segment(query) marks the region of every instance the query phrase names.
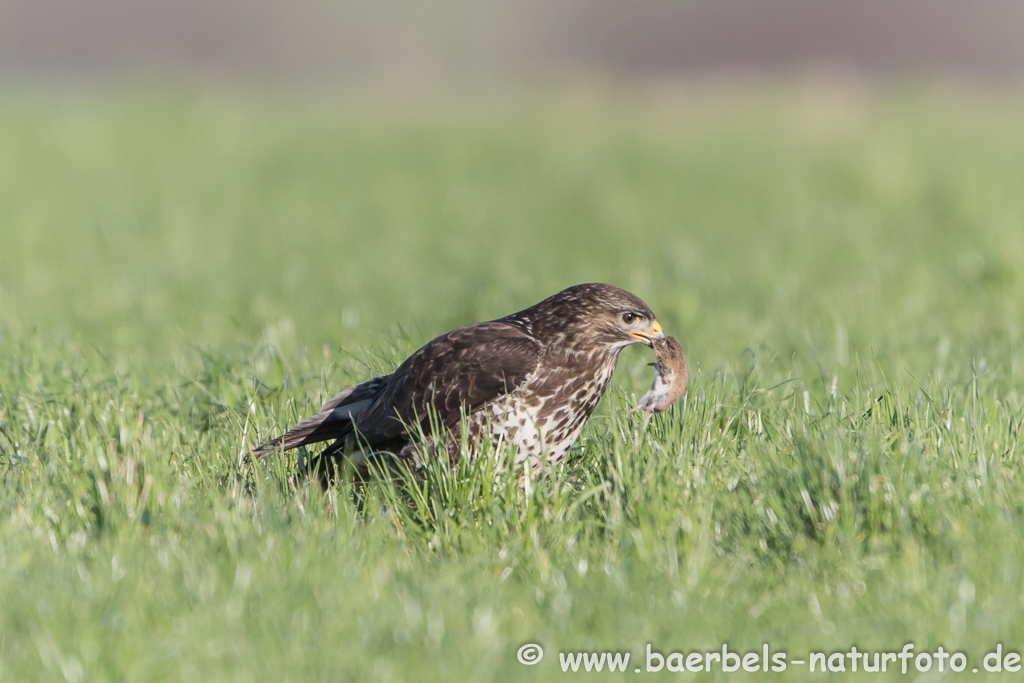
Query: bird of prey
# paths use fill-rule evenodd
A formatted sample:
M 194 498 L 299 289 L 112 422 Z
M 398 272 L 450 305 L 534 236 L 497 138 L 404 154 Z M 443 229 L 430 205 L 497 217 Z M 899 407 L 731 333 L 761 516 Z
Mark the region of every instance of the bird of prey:
M 637 295 L 607 284 L 594 283 L 572 286 L 528 308 L 496 320 L 465 326 L 437 337 L 412 354 L 391 375 L 379 376 L 346 389 L 327 402 L 317 415 L 304 419 L 287 433 L 257 448 L 255 458 L 318 442 L 333 441 L 321 454 L 320 475 L 325 483 L 335 478 L 346 458 L 364 476 L 371 457 L 400 458 L 415 469 L 437 453 L 436 447 L 446 448 L 451 456 L 458 458 L 464 433 L 471 458 L 484 441 L 513 449 L 516 466 L 526 462 L 533 471 L 560 462 L 578 436 L 607 387 L 622 348 L 638 342 L 651 346 L 665 335 L 650 308 Z M 418 435 L 428 435 L 436 450 L 418 440 Z
M 652 345 L 656 356 L 656 362 L 651 364 L 655 366 L 655 376 L 650 389 L 642 398 L 637 407 L 630 411 L 631 413 L 642 410 L 651 413 L 663 412 L 684 393 L 688 383 L 688 370 L 684 353 L 678 341 L 673 337 L 668 336 L 654 341 Z

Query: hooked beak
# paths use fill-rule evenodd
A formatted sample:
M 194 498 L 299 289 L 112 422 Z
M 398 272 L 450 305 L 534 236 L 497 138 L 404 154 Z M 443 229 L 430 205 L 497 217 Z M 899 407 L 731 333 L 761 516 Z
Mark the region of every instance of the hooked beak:
M 665 337 L 660 324 L 655 320 L 650 329 L 649 333 L 636 331 L 632 332 L 628 334 L 648 346 L 653 348 L 653 340 L 658 339 L 662 339 Z

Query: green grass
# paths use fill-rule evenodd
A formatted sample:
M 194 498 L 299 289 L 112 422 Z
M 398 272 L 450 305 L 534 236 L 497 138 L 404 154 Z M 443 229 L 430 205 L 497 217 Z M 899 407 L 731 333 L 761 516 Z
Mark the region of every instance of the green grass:
M 631 651 L 630 679 L 649 642 L 659 651 L 784 649 L 793 659 L 812 651 L 961 649 L 974 667 L 993 648 L 1024 649 L 1024 473 L 1019 432 L 1024 421 L 1024 98 L 1015 93 L 857 93 L 779 89 L 753 94 L 574 93 L 472 101 L 336 101 L 208 94 L 5 95 L 0 104 L 0 680 L 562 680 L 558 651 Z M 520 309 L 572 283 L 607 280 L 641 294 L 688 353 L 692 382 L 685 400 L 649 422 L 626 413 L 651 382 L 648 350 L 629 348 L 571 463 L 526 496 L 492 469 L 434 467 L 408 504 L 389 486 L 370 487 L 360 515 L 350 491 L 292 482 L 294 460 L 240 467 L 240 455 L 309 413 L 346 384 L 386 371 L 436 333 Z M 545 660 L 528 669 L 515 653 L 527 641 L 544 645 Z M 790 667 L 779 680 L 809 679 L 805 668 Z

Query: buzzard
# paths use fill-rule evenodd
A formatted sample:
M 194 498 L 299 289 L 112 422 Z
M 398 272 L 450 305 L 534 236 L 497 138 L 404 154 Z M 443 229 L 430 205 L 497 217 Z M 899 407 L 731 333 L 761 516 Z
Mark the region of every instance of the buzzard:
M 437 337 L 411 355 L 390 375 L 380 376 L 348 388 L 327 402 L 317 415 L 305 419 L 283 435 L 257 448 L 255 458 L 317 442 L 334 441 L 321 454 L 321 477 L 334 477 L 345 458 L 364 476 L 371 457 L 398 457 L 416 468 L 435 451 L 417 440 L 417 435 L 428 435 L 435 446 L 445 447 L 454 458 L 459 454 L 464 433 L 471 458 L 483 440 L 513 448 L 515 465 L 527 462 L 532 469 L 559 463 L 573 444 L 607 387 L 622 348 L 638 342 L 652 346 L 665 335 L 650 308 L 638 296 L 612 285 L 595 283 L 572 286 L 524 310 L 493 321 L 466 326 Z

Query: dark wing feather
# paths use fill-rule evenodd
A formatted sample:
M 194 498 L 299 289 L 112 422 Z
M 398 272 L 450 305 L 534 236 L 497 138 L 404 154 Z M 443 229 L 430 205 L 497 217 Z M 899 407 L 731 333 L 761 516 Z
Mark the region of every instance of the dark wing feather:
M 304 445 L 343 437 L 352 432 L 352 419 L 368 407 L 386 385 L 391 376 L 380 376 L 351 387 L 343 391 L 324 404 L 318 414 L 303 420 L 285 434 L 261 446 L 253 452 L 253 456 L 258 459 L 278 450 L 288 450 Z
M 385 389 L 355 421 L 360 437 L 370 444 L 383 442 L 407 434 L 406 426 L 420 425 L 429 430 L 430 410 L 436 411 L 437 418 L 448 428 L 458 423 L 463 412 L 469 414 L 491 401 L 515 390 L 539 365 L 542 349 L 541 344 L 517 325 L 494 321 L 461 328 L 434 339 L 403 362 L 391 377 Z

